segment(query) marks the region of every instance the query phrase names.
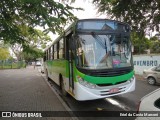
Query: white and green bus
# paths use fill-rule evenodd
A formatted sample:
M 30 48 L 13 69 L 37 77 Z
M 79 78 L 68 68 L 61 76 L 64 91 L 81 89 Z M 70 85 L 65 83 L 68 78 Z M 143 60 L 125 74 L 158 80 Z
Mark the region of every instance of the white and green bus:
M 135 82 L 133 62 L 131 47 L 130 32 L 130 28 L 128 24 L 121 22 L 112 20 L 104 19 L 85 19 L 81 20 L 78 20 L 69 27 L 68 28 L 63 35 L 58 37 L 49 47 L 45 49 L 45 55 L 44 59 L 45 63 L 45 70 L 47 78 L 53 80 L 61 88 L 63 95 L 69 94 L 77 100 L 83 101 L 86 100 L 99 99 L 108 97 L 122 94 L 136 90 L 135 89 Z

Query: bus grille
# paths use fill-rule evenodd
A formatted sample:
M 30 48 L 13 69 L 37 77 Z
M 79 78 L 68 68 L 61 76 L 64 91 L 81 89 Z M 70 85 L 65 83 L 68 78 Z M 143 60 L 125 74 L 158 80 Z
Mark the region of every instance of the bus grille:
M 117 82 L 116 84 L 109 83 L 103 84 L 97 84 L 97 86 L 102 87 L 115 85 L 123 83 L 124 83 L 128 80 L 124 80 L 124 81 Z
M 91 76 L 100 77 L 110 77 L 123 75 L 128 73 L 132 70 L 122 70 L 118 71 L 108 71 L 94 72 L 90 73 Z

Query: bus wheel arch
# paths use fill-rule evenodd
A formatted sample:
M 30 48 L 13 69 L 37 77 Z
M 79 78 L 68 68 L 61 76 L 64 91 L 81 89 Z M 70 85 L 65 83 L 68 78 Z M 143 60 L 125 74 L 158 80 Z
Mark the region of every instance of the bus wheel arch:
M 63 96 L 67 96 L 68 93 L 67 92 L 65 89 L 65 86 L 64 81 L 62 75 L 63 74 L 59 74 L 59 80 L 61 92 Z

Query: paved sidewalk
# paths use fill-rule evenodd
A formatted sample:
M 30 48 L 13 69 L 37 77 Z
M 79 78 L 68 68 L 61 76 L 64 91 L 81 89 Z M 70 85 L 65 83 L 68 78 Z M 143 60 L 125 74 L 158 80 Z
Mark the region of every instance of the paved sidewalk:
M 49 87 L 38 71 L 31 66 L 32 67 L 28 67 L 25 69 L 20 69 L 4 70 L 0 70 L 0 111 L 66 111 L 65 107 L 62 104 L 56 95 Z M 58 120 L 56 119 L 70 120 L 73 118 L 69 117 L 63 118 L 58 117 L 54 118 L 38 118 L 36 119 Z M 19 119 L 23 119 L 21 118 L 12 118 L 16 120 Z M 30 119 L 32 119 L 30 118 L 23 118 L 27 120 Z M 6 118 L 3 119 L 6 120 Z M 33 119 L 35 119 L 35 118 L 31 118 Z
M 143 75 L 135 74 L 136 79 L 139 80 L 144 80 Z

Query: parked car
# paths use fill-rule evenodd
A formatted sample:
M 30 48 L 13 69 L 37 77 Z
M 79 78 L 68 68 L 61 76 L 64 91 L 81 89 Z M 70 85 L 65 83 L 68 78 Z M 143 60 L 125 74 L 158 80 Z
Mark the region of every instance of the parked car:
M 42 65 L 40 61 L 36 61 L 35 65 L 37 66 L 41 66 Z
M 143 77 L 147 80 L 149 84 L 153 85 L 157 83 L 160 83 L 160 66 L 155 66 L 157 67 L 153 67 L 143 71 Z
M 160 113 L 160 88 L 148 94 L 142 98 L 138 107 L 139 108 L 138 113 L 139 115 L 141 112 L 145 114 L 146 112 L 148 115 L 148 116 L 141 117 L 137 117 L 136 120 L 160 120 L 160 119 L 159 115 L 157 118 L 158 113 Z M 152 114 L 154 116 L 147 117 L 150 115 L 148 114 Z

